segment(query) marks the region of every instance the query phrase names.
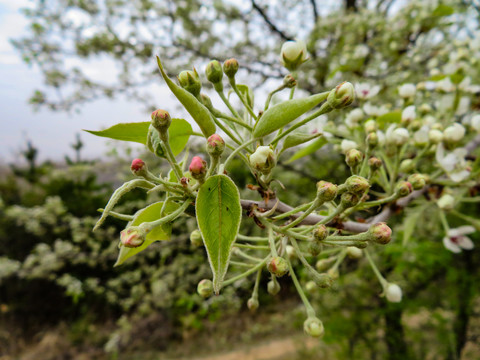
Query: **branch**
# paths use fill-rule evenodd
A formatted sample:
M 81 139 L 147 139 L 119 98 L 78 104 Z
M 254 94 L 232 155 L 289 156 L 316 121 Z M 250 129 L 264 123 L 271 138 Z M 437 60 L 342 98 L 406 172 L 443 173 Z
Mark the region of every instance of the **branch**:
M 319 17 L 319 15 L 317 7 L 315 0 L 310 0 L 310 2 L 312 6 L 313 13 L 314 19 L 314 25 L 316 25 Z
M 251 0 L 252 6 L 261 16 L 273 32 L 279 35 L 280 37 L 286 41 L 291 40 L 293 40 L 293 38 L 287 35 L 279 29 L 273 23 L 267 15 L 262 8 L 261 9 L 255 1 L 256 0 Z

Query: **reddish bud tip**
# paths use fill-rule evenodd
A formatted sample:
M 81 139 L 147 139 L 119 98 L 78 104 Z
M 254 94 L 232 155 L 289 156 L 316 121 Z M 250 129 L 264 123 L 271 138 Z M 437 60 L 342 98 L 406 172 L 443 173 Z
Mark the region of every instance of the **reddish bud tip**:
M 189 167 L 189 170 L 191 174 L 194 179 L 199 179 L 204 177 L 206 173 L 207 167 L 206 161 L 201 158 L 202 157 L 196 156 L 192 158 L 192 160 Z

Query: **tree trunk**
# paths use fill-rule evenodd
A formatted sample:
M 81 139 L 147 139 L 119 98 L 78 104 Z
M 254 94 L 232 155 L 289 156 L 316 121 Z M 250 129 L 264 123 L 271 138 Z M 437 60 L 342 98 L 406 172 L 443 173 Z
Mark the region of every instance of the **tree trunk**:
M 345 0 L 345 7 L 347 11 L 350 11 L 357 12 L 358 8 L 357 7 L 357 0 Z

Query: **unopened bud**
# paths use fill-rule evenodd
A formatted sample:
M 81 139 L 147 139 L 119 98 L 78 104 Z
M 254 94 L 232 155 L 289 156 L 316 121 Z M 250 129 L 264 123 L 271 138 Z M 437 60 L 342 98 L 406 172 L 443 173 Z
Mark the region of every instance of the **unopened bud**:
M 213 60 L 206 66 L 205 73 L 206 76 L 208 81 L 214 84 L 221 83 L 223 77 L 223 73 L 222 66 L 217 60 Z
M 443 133 L 443 137 L 445 141 L 453 143 L 457 142 L 463 139 L 464 136 L 466 131 L 464 126 L 459 123 L 454 123 L 454 124 L 446 128 Z
M 308 245 L 308 251 L 312 256 L 316 256 L 320 254 L 322 252 L 323 248 L 321 242 L 314 240 L 312 241 L 310 241 Z
M 203 105 L 206 105 L 204 106 L 208 108 L 206 109 L 212 109 L 213 107 L 212 101 L 208 95 L 202 93 L 200 96 L 200 99 Z
M 214 290 L 212 281 L 208 279 L 203 279 L 198 283 L 197 288 L 197 293 L 204 298 L 207 298 L 213 295 Z
M 408 173 L 412 171 L 415 167 L 415 162 L 411 159 L 404 159 L 400 164 L 399 168 L 400 172 L 404 173 Z
M 208 153 L 214 157 L 218 157 L 224 152 L 225 148 L 225 143 L 223 139 L 217 134 L 212 134 L 207 140 L 207 146 L 206 148 Z
M 367 135 L 366 142 L 368 145 L 369 149 L 374 149 L 378 144 L 379 138 L 378 140 L 378 136 L 376 132 L 371 132 Z
M 305 320 L 304 325 L 304 332 L 309 335 L 316 338 L 321 337 L 324 335 L 324 328 L 323 324 L 320 319 L 319 319 L 315 317 L 310 317 Z
M 333 264 L 335 262 L 336 258 L 334 257 L 329 257 L 331 258 L 321 259 L 317 261 L 315 266 L 318 271 L 321 272 L 328 270 Z
M 248 298 L 247 305 L 248 309 L 253 313 L 254 312 L 258 309 L 259 305 L 259 302 L 257 298 L 253 298 L 253 297 L 249 299 Z
M 259 146 L 253 154 L 249 156 L 250 165 L 256 170 L 264 174 L 268 174 L 271 170 L 276 164 L 276 157 L 274 151 L 268 146 Z
M 356 167 L 360 164 L 363 159 L 363 153 L 358 150 L 354 149 L 350 149 L 346 154 L 346 156 L 345 160 L 348 166 L 352 168 Z
M 273 279 L 269 281 L 267 285 L 267 289 L 268 293 L 274 296 L 279 293 L 279 292 L 281 289 L 282 288 L 274 276 Z
M 131 170 L 134 175 L 139 176 L 144 176 L 147 174 L 148 170 L 147 166 L 143 160 L 139 159 L 134 159 L 131 164 Z
M 440 143 L 443 139 L 443 132 L 438 129 L 431 129 L 428 134 L 429 140 L 432 144 L 436 144 Z
M 369 166 L 372 172 L 372 173 L 382 167 L 382 161 L 379 159 L 375 157 L 370 157 L 368 161 Z
M 346 192 L 342 194 L 341 199 L 341 205 L 345 208 L 349 208 L 354 206 L 357 205 L 360 199 L 357 195 L 349 192 Z
M 327 227 L 323 224 L 320 224 L 316 226 L 312 232 L 313 234 L 314 239 L 317 241 L 322 241 L 327 238 L 329 232 L 328 231 Z
M 226 60 L 223 65 L 223 71 L 228 78 L 234 78 L 234 77 L 237 72 L 239 68 L 239 64 L 237 60 L 233 58 Z
M 367 120 L 364 125 L 365 132 L 368 133 L 376 132 L 377 128 L 377 124 L 375 120 L 371 119 L 369 120 Z
M 294 259 L 297 255 L 296 251 L 294 247 L 290 245 L 287 245 L 285 251 L 286 249 L 286 253 L 289 259 Z
M 327 102 L 332 108 L 336 109 L 340 109 L 345 107 L 349 105 L 354 101 L 355 97 L 355 92 L 354 88 L 352 84 L 348 82 L 344 82 L 339 84 L 335 89 L 331 90 L 327 98 Z
M 404 197 L 412 193 L 413 191 L 413 187 L 411 183 L 407 181 L 401 181 L 403 182 L 399 182 L 396 187 L 396 192 L 400 197 Z
M 314 273 L 313 275 L 313 279 L 316 285 L 321 288 L 328 288 L 332 285 L 334 280 L 333 279 L 331 276 L 325 273 L 317 274 L 319 273 Z
M 319 289 L 314 281 L 308 281 L 305 285 L 305 290 L 310 293 L 312 293 L 316 290 Z
M 140 246 L 145 242 L 146 238 L 146 232 L 137 227 L 133 227 L 133 226 L 123 230 L 120 234 L 120 238 L 122 245 L 128 248 L 135 248 Z
M 347 254 L 347 256 L 352 259 L 358 259 L 362 257 L 363 255 L 363 251 L 356 247 L 350 246 L 346 248 Z
M 402 291 L 400 287 L 396 284 L 392 283 L 388 283 L 385 290 L 385 295 L 388 301 L 397 303 L 402 301 Z
M 206 174 L 207 168 L 207 164 L 205 160 L 198 156 L 194 156 L 196 157 L 193 157 L 189 167 L 189 170 L 193 179 L 199 180 L 204 178 Z
M 365 178 L 357 175 L 353 175 L 348 178 L 345 182 L 346 187 L 348 191 L 353 193 L 356 194 L 361 195 L 370 188 L 370 184 L 368 180 Z
M 392 231 L 390 227 L 384 222 L 380 222 L 370 226 L 368 232 L 371 236 L 371 240 L 379 244 L 386 244 L 390 242 L 391 238 Z
M 195 68 L 194 67 L 193 71 L 182 71 L 178 76 L 178 80 L 180 84 L 180 86 L 195 96 L 199 95 L 200 94 L 201 86 L 201 82 L 198 74 Z
M 282 45 L 280 59 L 282 63 L 288 70 L 293 71 L 295 70 L 302 64 L 307 60 L 307 51 L 305 42 L 301 40 L 296 40 L 294 41 L 287 41 Z
M 440 209 L 448 211 L 453 209 L 455 205 L 455 200 L 453 196 L 449 194 L 444 194 L 437 202 L 437 204 Z
M 285 76 L 283 80 L 283 85 L 288 88 L 292 88 L 296 86 L 297 84 L 297 82 L 294 77 L 290 74 L 289 74 Z
M 398 88 L 399 96 L 406 99 L 415 97 L 416 87 L 414 84 L 407 83 L 409 84 L 404 84 L 402 85 Z
M 335 280 L 339 278 L 339 273 L 338 268 L 334 267 L 332 268 L 330 268 L 327 272 L 327 274 L 333 279 L 331 280 Z
M 328 182 L 322 180 L 322 181 L 317 182 L 316 186 L 317 188 L 317 199 L 318 199 L 322 202 L 326 202 L 334 200 L 337 194 L 338 188 L 338 186 Z
M 273 275 L 277 277 L 281 277 L 285 275 L 288 271 L 289 269 L 287 261 L 281 257 L 277 256 L 272 258 L 271 258 L 267 265 L 267 268 L 269 272 Z
M 200 231 L 199 230 L 195 230 L 191 232 L 190 236 L 190 240 L 191 244 L 195 247 L 199 247 L 203 245 L 203 239 Z
M 424 175 L 420 174 L 413 174 L 409 176 L 408 181 L 411 183 L 414 190 L 419 190 L 423 188 L 426 184 L 426 178 Z
M 166 131 L 169 127 L 172 121 L 170 115 L 167 111 L 159 109 L 152 112 L 151 116 L 152 124 L 155 129 L 161 133 Z

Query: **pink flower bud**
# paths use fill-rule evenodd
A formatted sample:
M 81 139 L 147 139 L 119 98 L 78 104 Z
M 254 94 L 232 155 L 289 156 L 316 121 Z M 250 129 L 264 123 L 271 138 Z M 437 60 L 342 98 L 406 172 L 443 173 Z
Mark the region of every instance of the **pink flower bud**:
M 139 176 L 143 176 L 147 171 L 147 166 L 143 160 L 136 158 L 138 159 L 134 159 L 131 164 L 131 170 L 133 174 Z
M 130 227 L 120 232 L 120 237 L 122 245 L 129 248 L 133 248 L 141 246 L 144 243 L 146 236 L 145 232 L 140 231 L 138 228 L 134 227 Z
M 380 222 L 373 225 L 369 228 L 368 232 L 371 236 L 370 240 L 371 240 L 379 244 L 386 244 L 390 242 L 391 238 L 392 231 L 390 227 L 384 222 Z
M 281 257 L 277 256 L 278 257 L 274 257 L 267 263 L 267 268 L 269 272 L 277 277 L 281 277 L 285 275 L 288 271 L 288 264 L 286 260 Z
M 160 132 L 164 132 L 167 130 L 171 123 L 171 119 L 170 115 L 167 111 L 159 109 L 152 112 L 151 117 L 153 127 L 156 129 Z
M 413 192 L 413 187 L 411 183 L 407 181 L 402 181 L 404 182 L 400 182 L 396 187 L 396 191 L 397 193 L 400 197 L 404 197 L 408 195 Z
M 346 180 L 345 184 L 348 191 L 359 195 L 363 194 L 366 191 L 370 188 L 370 184 L 368 180 L 367 179 L 357 175 L 353 175 Z
M 226 60 L 223 65 L 223 71 L 228 78 L 233 78 L 237 72 L 239 68 L 239 64 L 237 60 L 233 58 Z
M 207 151 L 210 155 L 219 157 L 224 151 L 225 147 L 225 142 L 220 135 L 216 134 L 212 134 L 207 140 Z
M 194 156 L 192 160 L 189 167 L 189 170 L 193 178 L 198 180 L 204 178 L 207 170 L 207 165 L 205 160 L 198 156 Z

